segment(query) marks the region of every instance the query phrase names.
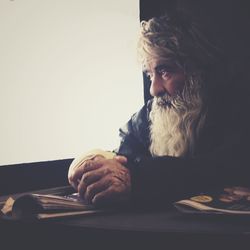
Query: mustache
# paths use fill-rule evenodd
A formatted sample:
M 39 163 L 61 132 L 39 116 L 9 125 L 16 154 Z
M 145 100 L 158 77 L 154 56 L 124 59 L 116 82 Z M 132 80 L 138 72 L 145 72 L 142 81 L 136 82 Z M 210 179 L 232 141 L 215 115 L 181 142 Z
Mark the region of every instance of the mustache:
M 158 106 L 167 108 L 167 107 L 169 108 L 173 106 L 174 102 L 176 99 L 177 95 L 173 96 L 171 96 L 167 93 L 165 93 L 159 96 L 155 97 L 156 101 L 156 103 Z

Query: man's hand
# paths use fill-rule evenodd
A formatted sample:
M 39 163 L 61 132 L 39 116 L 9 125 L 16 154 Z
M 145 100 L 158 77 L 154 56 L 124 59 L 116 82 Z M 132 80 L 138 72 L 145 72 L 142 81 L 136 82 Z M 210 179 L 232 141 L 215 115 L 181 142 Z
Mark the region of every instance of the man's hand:
M 117 156 L 111 160 L 106 159 L 101 156 L 97 156 L 92 160 L 88 160 L 86 161 L 74 171 L 74 173 L 71 178 L 71 182 L 75 183 L 78 182 L 77 188 L 80 195 L 81 196 L 88 201 L 94 204 L 100 204 L 118 202 L 129 199 L 131 188 L 131 182 L 130 173 L 128 169 L 121 164 L 126 164 L 127 160 L 126 157 L 121 156 Z

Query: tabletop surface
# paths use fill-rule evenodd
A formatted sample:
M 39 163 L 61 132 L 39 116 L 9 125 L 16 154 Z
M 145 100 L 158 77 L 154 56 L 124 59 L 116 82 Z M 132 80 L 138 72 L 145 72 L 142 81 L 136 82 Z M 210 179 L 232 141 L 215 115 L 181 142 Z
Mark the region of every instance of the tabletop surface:
M 123 211 L 117 210 L 110 212 L 98 214 L 77 216 L 48 220 L 44 223 L 52 224 L 89 229 L 112 230 L 116 230 L 140 232 L 163 232 L 195 234 L 204 234 L 202 233 L 211 234 L 239 234 L 250 235 L 250 216 L 228 215 L 190 215 L 182 214 L 173 207 L 165 210 L 161 210 L 157 209 L 148 211 L 146 210 L 127 210 Z M 40 193 L 61 194 L 70 188 L 68 187 L 62 187 L 33 191 L 36 193 Z M 22 194 L 14 194 L 0 197 L 0 206 L 3 206 L 5 200 L 10 196 L 14 197 Z M 39 221 L 32 223 L 40 223 Z

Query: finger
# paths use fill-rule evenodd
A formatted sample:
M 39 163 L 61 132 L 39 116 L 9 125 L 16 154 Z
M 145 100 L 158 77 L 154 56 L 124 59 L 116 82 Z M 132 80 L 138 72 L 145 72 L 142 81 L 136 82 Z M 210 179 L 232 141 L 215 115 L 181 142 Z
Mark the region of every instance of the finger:
M 69 178 L 69 180 L 70 182 L 75 184 L 76 185 L 78 184 L 78 180 L 80 180 L 82 178 L 83 174 L 89 171 L 94 170 L 100 167 L 103 164 L 99 161 L 87 160 L 76 169 Z
M 104 167 L 104 166 L 100 168 L 92 171 L 86 172 L 88 173 L 83 174 L 81 181 L 83 181 L 87 186 L 97 181 L 105 176 L 110 173 L 110 169 L 106 167 Z
M 119 156 L 115 156 L 114 159 L 118 161 L 118 162 L 122 164 L 126 164 L 127 162 L 127 158 L 125 156 L 117 155 Z
M 82 173 L 81 179 L 79 180 L 78 178 L 78 185 L 77 189 L 80 196 L 84 197 L 87 187 L 92 182 L 96 181 L 101 178 L 101 173 L 95 173 L 95 168 L 99 166 L 96 162 L 91 161 L 87 161 L 81 173 Z
M 97 194 L 103 191 L 109 187 L 110 186 L 111 186 L 112 181 L 110 177 L 111 176 L 107 176 L 90 185 L 86 188 L 86 191 L 84 197 L 88 202 L 92 202 L 93 197 Z
M 75 183 L 69 179 L 69 184 L 76 190 L 78 190 L 78 186 L 77 183 Z
M 79 181 L 79 183 L 77 188 L 78 194 L 79 192 L 80 197 L 84 197 L 85 191 L 86 193 L 87 186 L 82 179 Z
M 117 193 L 115 188 L 113 186 L 109 186 L 109 187 L 101 192 L 97 193 L 92 200 L 92 203 L 96 205 L 102 205 L 114 202 L 118 199 L 118 194 L 120 195 L 122 194 Z

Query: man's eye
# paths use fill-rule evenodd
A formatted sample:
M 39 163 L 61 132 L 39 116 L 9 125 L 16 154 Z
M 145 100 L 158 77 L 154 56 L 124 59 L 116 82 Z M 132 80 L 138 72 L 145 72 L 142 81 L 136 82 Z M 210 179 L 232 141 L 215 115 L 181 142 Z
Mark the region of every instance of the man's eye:
M 163 69 L 159 70 L 160 75 L 161 74 L 165 74 L 169 72 L 165 69 Z
M 175 72 L 175 67 L 172 65 L 160 65 L 156 67 L 156 69 L 157 73 L 163 77 L 168 77 L 173 73 Z
M 160 75 L 164 77 L 164 76 L 168 76 L 171 72 L 169 70 L 165 69 L 160 69 L 158 72 Z

